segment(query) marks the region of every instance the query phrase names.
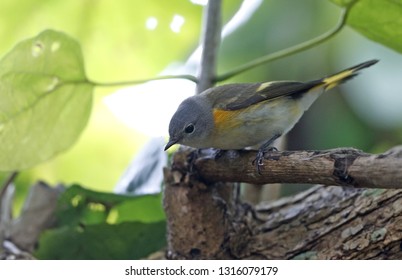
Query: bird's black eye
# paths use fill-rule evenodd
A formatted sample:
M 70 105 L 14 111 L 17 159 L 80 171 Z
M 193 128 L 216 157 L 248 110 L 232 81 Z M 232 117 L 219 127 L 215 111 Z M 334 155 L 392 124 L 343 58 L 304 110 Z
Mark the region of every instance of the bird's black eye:
M 194 125 L 192 124 L 190 124 L 186 126 L 184 130 L 185 133 L 189 134 L 193 132 L 194 130 Z

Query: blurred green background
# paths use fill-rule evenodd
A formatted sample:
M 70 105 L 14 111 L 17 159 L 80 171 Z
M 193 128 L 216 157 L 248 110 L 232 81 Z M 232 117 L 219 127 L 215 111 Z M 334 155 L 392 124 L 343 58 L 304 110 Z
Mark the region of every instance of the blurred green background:
M 185 62 L 199 43 L 203 6 L 197 3 L 203 1 L 175 0 L 170 1 L 110 0 L 22 0 L 18 1 L 2 0 L 0 4 L 0 56 L 4 55 L 18 42 L 49 28 L 65 32 L 80 42 L 84 56 L 87 75 L 90 79 L 101 82 L 107 82 L 144 79 L 156 76 L 167 68 Z M 357 78 L 347 84 L 322 96 L 305 115 L 288 137 L 288 148 L 293 149 L 325 149 L 343 146 L 354 147 L 370 152 L 381 152 L 402 142 L 402 107 L 401 80 L 402 58 L 398 53 L 364 38 L 348 26 L 343 31 L 332 39 L 314 48 L 262 66 L 237 76 L 225 82 L 251 82 L 273 80 L 305 80 L 316 79 L 370 59 L 380 59 L 380 63 L 365 71 Z M 17 180 L 16 208 L 22 202 L 30 185 L 37 180 L 43 180 L 51 184 L 62 182 L 67 184 L 76 183 L 95 190 L 111 191 L 133 157 L 150 136 L 126 126 L 103 102 L 104 98 L 119 88 L 96 88 L 94 95 L 94 105 L 90 122 L 77 143 L 68 151 L 47 162 L 29 170 L 22 171 Z M 304 0 L 300 1 L 289 0 L 275 1 L 266 0 L 262 2 L 247 22 L 225 37 L 219 51 L 218 72 L 223 73 L 251 60 L 312 38 L 332 28 L 338 21 L 341 9 L 329 1 Z M 223 23 L 227 22 L 236 12 L 243 2 L 239 0 L 223 1 Z M 143 107 L 152 109 L 152 104 L 138 104 L 131 104 L 133 112 Z M 179 27 L 172 27 L 173 19 L 178 19 Z M 168 91 L 162 88 L 160 94 L 169 95 Z M 8 174 L 0 174 L 3 179 Z M 137 121 L 147 122 L 146 118 Z M 153 115 L 158 118 L 158 111 Z

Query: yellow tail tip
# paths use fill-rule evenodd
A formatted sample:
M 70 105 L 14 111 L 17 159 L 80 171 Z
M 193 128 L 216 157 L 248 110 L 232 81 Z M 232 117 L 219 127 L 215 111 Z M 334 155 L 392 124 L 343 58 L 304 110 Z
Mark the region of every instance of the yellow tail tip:
M 361 69 L 367 68 L 377 63 L 380 60 L 374 59 L 356 65 L 330 76 L 323 79 L 323 83 L 325 84 L 325 89 L 327 90 L 331 89 L 335 87 L 341 83 L 345 82 L 350 79 L 351 79 L 356 76 Z

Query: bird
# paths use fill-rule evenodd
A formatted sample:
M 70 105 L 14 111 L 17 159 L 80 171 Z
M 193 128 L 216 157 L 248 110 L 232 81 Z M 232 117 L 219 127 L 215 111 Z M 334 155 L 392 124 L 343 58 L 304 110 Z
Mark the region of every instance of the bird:
M 189 97 L 181 103 L 172 117 L 169 124 L 169 139 L 164 149 L 165 151 L 175 144 L 180 144 L 200 149 L 205 148 L 214 148 L 220 150 L 239 150 L 250 147 L 259 147 L 256 157 L 253 163 L 257 165 L 258 170 L 262 166 L 265 153 L 275 148 L 270 146 L 275 140 L 289 132 L 299 120 L 304 113 L 321 94 L 355 77 L 361 70 L 377 63 L 377 58 L 359 64 L 334 74 L 318 79 L 305 82 L 291 81 L 275 81 L 255 83 L 238 83 L 221 85 L 206 90 L 199 94 Z

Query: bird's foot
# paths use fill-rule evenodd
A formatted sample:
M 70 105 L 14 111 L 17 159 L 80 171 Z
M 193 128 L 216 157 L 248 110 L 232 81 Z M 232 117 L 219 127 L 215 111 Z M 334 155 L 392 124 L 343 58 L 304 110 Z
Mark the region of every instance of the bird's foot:
M 274 147 L 269 147 L 265 148 L 260 148 L 257 153 L 256 157 L 251 164 L 256 165 L 258 173 L 259 174 L 261 175 L 261 169 L 264 164 L 263 161 L 265 158 L 265 154 L 269 152 L 276 151 L 278 151 L 278 149 Z

